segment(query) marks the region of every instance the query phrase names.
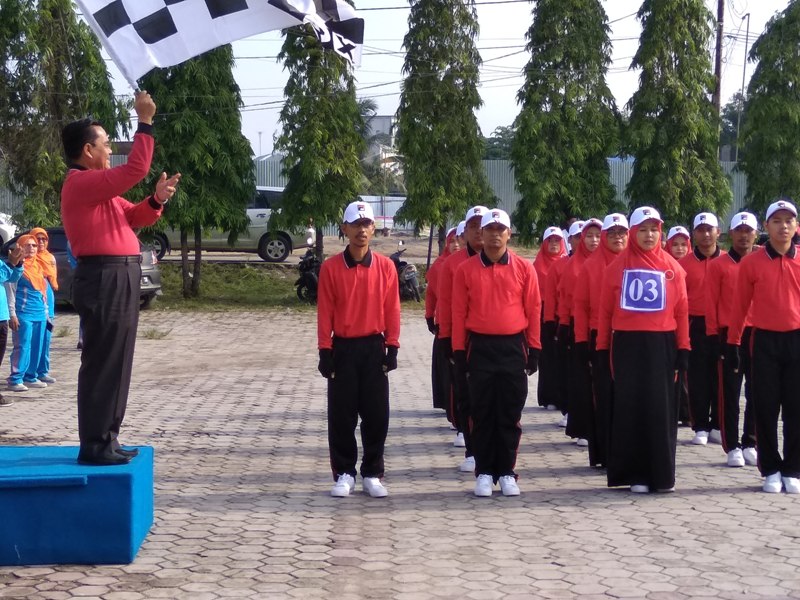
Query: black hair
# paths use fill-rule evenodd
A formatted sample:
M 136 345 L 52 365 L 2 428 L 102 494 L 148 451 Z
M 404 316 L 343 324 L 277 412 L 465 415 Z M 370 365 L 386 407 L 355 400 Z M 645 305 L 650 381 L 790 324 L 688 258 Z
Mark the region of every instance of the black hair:
M 95 127 L 101 127 L 100 123 L 90 118 L 85 118 L 69 123 L 63 128 L 61 136 L 65 154 L 67 159 L 71 161 L 77 160 L 81 155 L 83 148 L 87 143 L 91 144 L 97 139 L 98 135 Z

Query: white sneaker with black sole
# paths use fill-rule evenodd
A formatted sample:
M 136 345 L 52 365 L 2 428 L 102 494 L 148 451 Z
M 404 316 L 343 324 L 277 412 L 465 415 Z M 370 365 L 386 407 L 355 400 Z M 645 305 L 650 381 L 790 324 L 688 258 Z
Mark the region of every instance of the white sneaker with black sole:
M 491 497 L 493 490 L 493 479 L 491 475 L 485 474 L 480 474 L 476 479 L 474 490 L 474 495 L 478 497 Z
M 375 477 L 365 477 L 363 480 L 363 491 L 374 498 L 381 498 L 389 495 L 388 491 L 379 478 Z
M 348 474 L 341 474 L 331 489 L 330 494 L 333 497 L 347 497 L 351 493 L 355 486 L 355 478 Z
M 474 473 L 475 469 L 475 458 L 471 456 L 466 458 L 460 463 L 459 468 L 459 472 L 467 472 Z
M 518 485 L 514 476 L 501 476 L 499 479 L 499 483 L 501 491 L 504 496 L 520 496 L 520 489 Z

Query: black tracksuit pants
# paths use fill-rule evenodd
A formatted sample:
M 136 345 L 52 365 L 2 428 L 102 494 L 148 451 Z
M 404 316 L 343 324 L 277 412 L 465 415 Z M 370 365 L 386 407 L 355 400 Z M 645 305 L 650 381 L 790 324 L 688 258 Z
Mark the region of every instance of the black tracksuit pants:
M 595 338 L 590 336 L 589 345 L 589 354 L 582 357 L 573 344 L 570 357 L 571 365 L 568 386 L 569 397 L 568 410 L 569 417 L 566 429 L 566 435 L 572 438 L 585 439 L 590 442 L 593 436 L 594 424 L 591 369 L 590 362 L 594 347 Z
M 363 453 L 360 472 L 363 477 L 384 477 L 384 450 L 389 421 L 389 393 L 388 376 L 383 370 L 385 353 L 384 339 L 380 334 L 356 338 L 333 338 L 333 356 L 335 377 L 328 380 L 328 436 L 331 466 L 334 480 L 344 473 L 355 477 L 358 452 L 355 431 L 359 418 Z
M 83 347 L 78 378 L 78 420 L 80 444 L 79 458 L 92 459 L 111 454 L 121 446 L 117 439 L 126 410 L 138 326 L 141 276 L 140 256 L 132 256 L 126 264 L 125 257 L 90 257 L 79 259 L 73 282 L 73 301 L 80 318 L 83 335 Z
M 542 333 L 541 337 L 542 347 L 539 363 L 537 390 L 537 400 L 539 406 L 544 407 L 551 405 L 559 407 L 558 388 L 558 381 L 556 349 L 556 341 L 552 335 L 547 335 L 547 327 L 542 323 Z M 552 330 L 553 336 L 556 331 Z
M 458 369 L 451 365 L 452 396 L 452 400 L 453 413 L 455 417 L 454 424 L 458 431 L 463 434 L 465 444 L 464 451 L 464 458 L 474 456 L 474 451 L 472 437 L 472 429 L 473 425 L 471 416 L 470 387 L 465 373 L 459 373 Z
M 751 397 L 751 341 L 752 327 L 746 327 L 743 333 L 740 349 L 740 367 L 738 373 L 734 373 L 726 362 L 722 360 L 718 362 L 719 382 L 719 421 L 723 448 L 726 453 L 736 448 L 742 448 L 755 447 L 755 425 Z M 742 437 L 740 442 L 738 433 L 740 417 L 740 395 L 744 379 L 745 406 Z M 722 328 L 719 335 L 723 344 L 727 338 L 727 328 Z
M 502 476 L 511 475 L 516 476 L 514 469 L 521 436 L 520 422 L 528 391 L 528 383 L 525 371 L 528 349 L 524 334 L 508 335 L 485 335 L 470 333 L 469 338 L 467 363 L 472 425 L 472 442 L 476 466 L 475 475 L 486 474 L 492 475 L 495 482 Z
M 767 476 L 780 472 L 785 477 L 800 477 L 800 330 L 782 332 L 754 329 L 752 335 L 752 388 L 759 467 L 761 474 Z M 783 422 L 783 458 L 778 447 L 778 423 L 779 413 Z
M 556 342 L 557 382 L 556 386 L 558 395 L 557 406 L 563 415 L 567 415 L 569 408 L 569 381 L 571 369 L 571 354 L 573 342 L 573 331 L 571 325 L 567 324 L 558 325 Z
M 718 408 L 718 372 L 717 367 L 718 357 L 714 356 L 709 345 L 706 333 L 705 316 L 689 316 L 689 327 L 691 350 L 689 358 L 688 381 L 688 392 L 691 418 L 694 431 L 710 431 L 714 429 L 719 429 Z
M 451 412 L 452 393 L 451 390 L 451 370 L 449 360 L 441 342 L 439 338 L 434 336 L 432 350 L 432 370 L 431 368 L 433 408 L 438 409 L 445 409 L 448 421 L 453 422 Z

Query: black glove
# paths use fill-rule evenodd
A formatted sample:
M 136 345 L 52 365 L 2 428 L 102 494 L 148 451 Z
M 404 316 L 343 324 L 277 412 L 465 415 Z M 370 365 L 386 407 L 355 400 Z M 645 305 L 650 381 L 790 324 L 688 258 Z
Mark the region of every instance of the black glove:
M 677 352 L 675 366 L 675 370 L 683 372 L 687 371 L 689 367 L 689 362 L 690 350 L 680 349 Z
M 540 350 L 533 348 L 529 348 L 528 353 L 527 362 L 525 370 L 526 374 L 530 376 L 538 371 L 538 363 L 540 354 Z
M 435 325 L 434 317 L 427 317 L 426 320 L 427 325 L 429 332 L 435 335 L 437 334 L 438 330 L 438 328 L 436 324 Z
M 319 349 L 319 358 L 318 369 L 321 375 L 326 378 L 329 379 L 334 377 L 334 370 L 333 349 Z
M 398 347 L 394 346 L 386 346 L 386 355 L 384 359 L 384 372 L 389 372 L 397 369 L 397 361 Z
M 730 369 L 734 372 L 738 373 L 741 361 L 740 358 L 740 350 L 738 345 L 726 344 L 724 359 L 727 366 Z
M 448 361 L 452 362 L 453 360 L 452 339 L 448 337 L 449 338 L 441 338 L 440 341 L 441 347 L 444 355 Z
M 713 335 L 708 335 L 706 340 L 709 356 L 713 357 L 715 361 L 722 357 L 722 349 L 720 335 L 715 334 Z
M 576 358 L 580 363 L 589 365 L 591 363 L 591 359 L 589 347 L 589 342 L 575 342 L 574 346 L 574 350 Z
M 597 364 L 596 367 L 602 371 L 603 373 L 607 373 L 610 378 L 611 372 L 610 355 L 610 351 L 606 349 L 598 349 L 595 353 L 595 360 Z
M 467 360 L 466 351 L 462 350 L 458 350 L 453 352 L 453 358 L 454 370 L 456 377 L 462 378 L 466 377 L 467 371 L 468 369 L 467 364 Z
M 541 331 L 541 335 L 543 343 L 546 341 L 555 341 L 556 337 L 556 332 L 557 326 L 555 321 L 547 321 L 542 324 Z

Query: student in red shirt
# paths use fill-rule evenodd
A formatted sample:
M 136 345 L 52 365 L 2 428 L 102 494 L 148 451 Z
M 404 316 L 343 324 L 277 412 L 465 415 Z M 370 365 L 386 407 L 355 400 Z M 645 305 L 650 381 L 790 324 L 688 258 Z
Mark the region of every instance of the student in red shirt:
M 675 226 L 669 229 L 667 237 L 667 245 L 666 249 L 671 256 L 679 261 L 685 257 L 689 252 L 689 246 L 691 237 L 687 229 L 682 226 Z
M 698 445 L 705 445 L 710 441 L 714 443 L 721 443 L 718 419 L 718 393 L 717 360 L 708 344 L 705 321 L 706 301 L 706 290 L 705 281 L 707 272 L 712 260 L 724 254 L 718 246 L 719 227 L 717 217 L 710 213 L 700 213 L 695 217 L 693 226 L 694 250 L 678 262 L 686 273 L 686 282 L 689 304 L 690 337 L 692 350 L 690 355 L 687 376 L 690 413 L 693 429 L 695 433 L 692 443 Z
M 719 361 L 719 409 L 719 421 L 723 448 L 727 455 L 727 466 L 740 467 L 757 464 L 757 453 L 755 447 L 755 427 L 752 415 L 750 363 L 750 341 L 752 328 L 748 313 L 742 338 L 741 369 L 735 373 L 725 361 Z M 747 211 L 735 214 L 731 222 L 729 232 L 731 247 L 728 253 L 711 262 L 706 279 L 707 296 L 706 329 L 713 355 L 719 358 L 727 336 L 740 261 L 754 250 L 758 224 L 755 216 Z M 744 429 L 740 444 L 739 437 L 740 391 L 745 377 L 745 402 Z
M 602 369 L 594 357 L 598 324 L 600 297 L 605 269 L 626 248 L 628 241 L 628 220 L 623 214 L 613 213 L 604 218 L 599 249 L 585 261 L 578 276 L 573 299 L 576 375 L 586 379 L 587 392 L 578 397 L 586 404 L 578 409 L 577 413 L 585 415 L 589 460 L 590 466 L 604 466 L 606 462 L 609 428 L 609 412 L 611 404 L 611 374 Z M 571 410 L 570 414 L 575 415 L 576 411 Z
M 550 321 L 548 333 L 542 332 L 542 350 L 539 367 L 537 390 L 537 397 L 539 406 L 550 410 L 556 410 L 558 401 L 558 381 L 555 369 L 555 323 Z M 559 259 L 566 255 L 566 246 L 562 231 L 557 227 L 549 227 L 544 232 L 540 249 L 533 263 L 537 275 L 540 292 L 546 289 L 548 276 Z M 543 304 L 542 317 L 542 324 L 544 330 L 544 306 Z
M 508 249 L 507 245 L 511 235 L 510 220 L 505 212 L 497 208 L 487 211 L 481 222 L 484 245 L 481 253 L 464 262 L 458 269 L 453 285 L 453 323 L 452 340 L 456 370 L 468 374 L 476 480 L 474 494 L 480 497 L 491 497 L 494 484 L 499 482 L 503 496 L 516 496 L 520 494 L 514 469 L 521 435 L 520 421 L 526 398 L 528 384 L 526 377 L 537 371 L 540 351 L 540 323 L 541 301 L 536 273 L 531 264 Z
M 326 260 L 320 270 L 318 293 L 318 324 L 319 372 L 328 379 L 327 410 L 330 462 L 335 483 L 331 490 L 333 497 L 346 497 L 354 490 L 358 453 L 355 430 L 360 417 L 363 454 L 360 471 L 364 491 L 373 497 L 386 497 L 388 493 L 381 480 L 384 476 L 384 449 L 389 423 L 389 395 L 388 372 L 396 369 L 400 327 L 400 306 L 397 273 L 391 260 L 372 251 L 369 246 L 375 230 L 374 216 L 370 204 L 358 201 L 349 204 L 344 213 L 342 229 L 349 242 L 344 251 Z
M 766 212 L 765 228 L 769 238 L 762 249 L 751 253 L 740 261 L 727 338 L 729 345 L 726 349 L 725 359 L 732 371 L 740 370 L 740 346 L 749 311 L 752 319 L 751 350 L 752 391 L 758 452 L 758 466 L 764 479 L 763 492 L 778 493 L 783 489 L 792 494 L 800 494 L 800 347 L 800 256 L 792 239 L 797 230 L 797 209 L 789 199 L 780 199 L 769 206 Z M 778 415 L 783 419 L 783 458 L 778 447 Z
M 688 306 L 684 272 L 660 244 L 662 222 L 658 212 L 652 207 L 640 207 L 630 217 L 630 241 L 626 250 L 607 267 L 603 278 L 597 339 L 597 360 L 603 367 L 612 369 L 613 385 L 613 402 L 607 472 L 608 486 L 630 486 L 631 492 L 673 491 L 675 483 L 675 457 L 677 434 L 674 374 L 688 362 L 689 341 L 688 328 Z

